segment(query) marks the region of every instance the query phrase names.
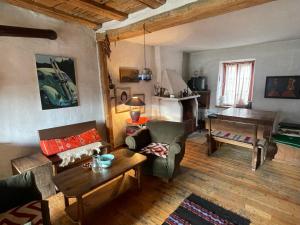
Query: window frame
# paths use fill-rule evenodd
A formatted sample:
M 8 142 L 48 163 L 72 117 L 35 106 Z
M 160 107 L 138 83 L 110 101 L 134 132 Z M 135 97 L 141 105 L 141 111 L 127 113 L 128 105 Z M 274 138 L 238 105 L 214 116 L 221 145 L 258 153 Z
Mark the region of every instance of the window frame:
M 237 65 L 237 74 L 238 72 L 238 65 L 241 64 L 248 63 L 252 63 L 251 70 L 250 86 L 249 91 L 248 102 L 253 102 L 254 88 L 254 87 L 255 65 L 256 61 L 255 59 L 241 59 L 239 60 L 226 61 L 222 61 L 220 62 L 219 71 L 219 77 L 217 87 L 217 102 L 216 106 L 219 107 L 223 108 L 236 107 L 245 107 L 248 105 L 240 105 L 220 104 L 219 99 L 219 98 L 224 97 L 225 92 L 226 78 L 226 65 Z

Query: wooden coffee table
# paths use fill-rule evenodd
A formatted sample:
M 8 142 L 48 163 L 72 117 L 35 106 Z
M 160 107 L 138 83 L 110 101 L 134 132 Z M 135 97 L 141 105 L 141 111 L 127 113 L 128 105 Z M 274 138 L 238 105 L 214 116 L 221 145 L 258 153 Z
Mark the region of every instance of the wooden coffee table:
M 141 186 L 140 177 L 140 165 L 147 159 L 144 155 L 130 151 L 126 149 L 123 149 L 112 152 L 115 158 L 111 167 L 103 170 L 101 173 L 95 173 L 90 169 L 79 167 L 73 168 L 59 174 L 53 178 L 53 180 L 58 189 L 63 193 L 65 202 L 65 209 L 67 213 L 73 221 L 78 222 L 83 225 L 86 224 L 85 211 L 93 210 L 116 197 L 130 188 L 135 185 L 139 190 Z M 76 198 L 77 202 L 69 205 L 69 198 Z M 131 176 L 127 171 L 134 170 L 134 176 Z

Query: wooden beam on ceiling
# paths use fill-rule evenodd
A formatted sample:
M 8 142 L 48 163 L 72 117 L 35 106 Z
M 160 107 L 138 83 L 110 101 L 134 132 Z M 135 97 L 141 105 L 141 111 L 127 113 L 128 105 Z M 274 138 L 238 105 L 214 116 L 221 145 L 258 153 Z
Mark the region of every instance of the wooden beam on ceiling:
M 16 6 L 34 11 L 57 19 L 62 20 L 69 22 L 78 23 L 89 27 L 93 29 L 98 29 L 102 26 L 94 22 L 80 17 L 68 14 L 60 10 L 50 7 L 48 7 L 39 3 L 31 1 L 32 0 L 4 0 L 7 2 L 11 4 Z
M 149 7 L 153 9 L 155 9 L 161 6 L 166 3 L 166 0 L 137 0 L 140 2 Z
M 274 1 L 275 0 L 200 0 L 197 1 L 170 11 L 165 12 L 160 14 L 129 25 L 124 27 L 119 28 L 105 31 L 107 33 L 97 33 L 97 41 L 101 41 L 105 39 L 105 34 L 107 34 L 110 41 L 116 41 L 130 38 L 138 36 L 143 35 L 143 25 L 145 24 L 147 32 L 153 32 L 164 29 L 200 20 L 220 15 L 258 5 Z
M 110 7 L 91 0 L 66 0 L 67 3 L 72 5 L 89 11 L 106 18 L 117 20 L 119 20 L 119 21 L 127 19 L 128 16 L 129 15 L 123 12 L 122 12 Z

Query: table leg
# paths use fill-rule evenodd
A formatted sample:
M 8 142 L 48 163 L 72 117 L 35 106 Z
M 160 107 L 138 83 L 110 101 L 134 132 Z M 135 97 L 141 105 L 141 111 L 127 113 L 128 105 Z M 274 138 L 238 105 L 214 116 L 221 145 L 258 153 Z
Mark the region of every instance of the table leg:
M 258 157 L 258 152 L 257 141 L 258 125 L 256 124 L 254 125 L 253 136 L 253 141 L 252 146 L 253 144 L 252 160 L 252 171 L 255 171 L 257 167 Z
M 141 188 L 141 166 L 140 165 L 136 167 L 135 167 L 134 171 L 135 169 L 135 177 L 137 180 L 138 190 L 142 189 Z
M 65 196 L 64 197 L 64 201 L 65 207 L 66 209 L 69 205 L 69 198 Z
M 258 155 L 258 151 L 257 147 L 253 149 L 252 156 L 252 171 L 255 171 L 257 168 Z
M 84 209 L 82 196 L 78 197 L 77 198 L 77 208 L 78 220 L 80 225 L 85 225 Z

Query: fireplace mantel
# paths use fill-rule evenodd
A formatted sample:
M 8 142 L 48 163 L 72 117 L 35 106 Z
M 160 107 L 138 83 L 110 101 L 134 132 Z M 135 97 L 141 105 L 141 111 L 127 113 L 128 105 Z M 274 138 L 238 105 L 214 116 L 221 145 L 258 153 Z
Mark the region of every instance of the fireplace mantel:
M 153 96 L 152 98 L 159 100 L 170 101 L 182 101 L 191 99 L 195 99 L 201 96 L 199 95 L 193 95 L 195 96 L 191 96 L 180 98 L 173 98 L 167 97 Z
M 179 122 L 185 122 L 187 126 L 187 130 L 193 132 L 198 125 L 198 102 L 197 98 L 201 96 L 199 95 L 194 96 L 190 96 L 181 98 L 173 98 L 154 96 L 152 98 L 152 118 L 156 119 Z

